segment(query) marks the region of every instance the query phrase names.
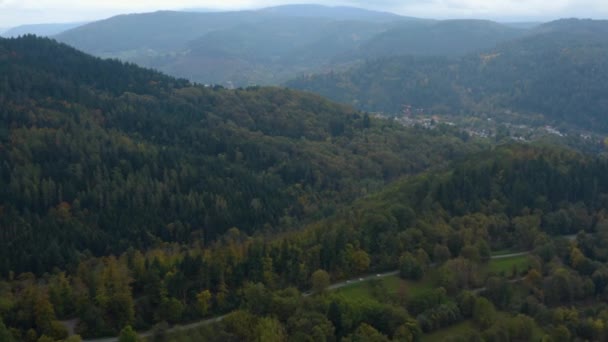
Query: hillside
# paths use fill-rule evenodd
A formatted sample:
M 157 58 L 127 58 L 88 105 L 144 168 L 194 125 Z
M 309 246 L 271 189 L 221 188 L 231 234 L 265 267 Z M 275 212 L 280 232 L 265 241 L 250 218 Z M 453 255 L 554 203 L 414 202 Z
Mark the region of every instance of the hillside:
M 182 12 L 160 12 L 119 16 L 80 27 L 56 36 L 58 40 L 97 56 L 117 58 L 204 84 L 218 84 L 230 87 L 258 85 L 278 85 L 299 75 L 344 69 L 369 58 L 393 56 L 402 54 L 456 56 L 491 47 L 523 34 L 526 30 L 518 29 L 491 22 L 470 20 L 450 21 L 438 21 L 406 17 L 354 8 L 307 5 L 288 5 L 252 11 L 192 13 Z
M 447 124 L 408 127 L 308 92 L 276 87 L 227 88 L 197 84 L 127 63 L 94 57 L 51 39 L 29 35 L 14 39 L 0 39 L 0 342 L 64 342 L 93 338 L 124 341 L 142 340 L 191 342 L 260 341 L 602 341 L 608 339 L 608 159 L 545 143 L 493 144 Z M 544 113 L 546 120 L 599 130 L 607 128 L 605 92 L 607 24 L 601 21 L 564 20 L 542 25 L 523 36 L 481 52 L 462 56 L 414 54 L 369 61 L 352 70 L 302 78 L 292 83 L 305 88 L 311 86 L 365 110 L 401 111 L 406 103 L 429 112 L 487 116 L 514 113 L 524 116 Z M 283 29 L 274 32 L 254 21 L 214 30 L 188 41 L 189 51 L 223 60 L 246 60 L 253 68 L 292 61 L 319 63 L 358 41 L 347 33 L 360 28 L 371 36 L 380 23 L 351 18 L 380 15 L 340 9 L 349 20 L 334 21 L 318 15 L 318 6 L 276 8 L 292 18 L 267 17 L 267 22 Z M 509 29 L 486 22 L 473 22 L 495 33 Z M 158 36 L 157 49 L 170 49 Z M 167 11 L 149 16 L 178 15 Z M 293 16 L 295 9 L 311 16 Z M 267 46 L 264 35 L 276 42 Z
M 334 20 L 347 21 L 355 20 L 368 21 L 392 21 L 397 20 L 403 17 L 393 13 L 368 10 L 354 7 L 342 6 L 327 6 L 311 4 L 296 4 L 292 5 L 286 5 L 264 8 L 260 12 L 283 16 L 298 17 L 329 18 Z
M 23 25 L 11 28 L 6 29 L 4 30 L 0 29 L 0 36 L 8 38 L 17 37 L 28 34 L 32 34 L 43 37 L 56 35 L 69 30 L 86 24 L 86 22 L 79 22 L 75 23 L 61 23 L 41 24 Z
M 354 11 L 359 15 L 343 16 L 339 15 L 334 8 L 322 6 L 312 6 L 303 12 L 303 16 L 294 16 L 299 11 L 299 6 L 283 6 L 253 11 L 216 12 L 186 12 L 162 11 L 151 13 L 121 15 L 89 24 L 60 34 L 56 38 L 60 41 L 92 54 L 97 55 L 130 58 L 129 53 L 148 54 L 176 53 L 187 47 L 187 43 L 210 32 L 232 28 L 238 25 L 261 24 L 270 19 L 290 18 L 336 20 L 362 20 L 366 18 L 384 18 L 388 21 L 400 18 L 396 16 L 389 16 L 375 12 L 362 10 Z M 331 18 L 336 15 L 342 19 Z
M 265 16 L 256 16 L 249 12 L 232 12 L 210 13 L 161 11 L 151 13 L 120 15 L 105 20 L 97 21 L 57 35 L 56 39 L 88 53 L 104 57 L 114 56 L 123 58 L 132 57 L 128 54 L 139 53 L 161 54 L 183 48 L 187 42 L 211 31 L 230 27 L 238 23 L 258 22 L 265 19 Z
M 605 37 L 608 24 L 604 21 L 576 20 L 564 20 L 542 25 L 520 38 L 479 53 L 467 55 L 457 60 L 450 60 L 446 58 L 398 57 L 371 61 L 345 72 L 304 77 L 289 83 L 290 87 L 313 91 L 341 102 L 352 104 L 364 110 L 400 113 L 404 105 L 410 105 L 428 112 L 440 114 L 488 114 L 497 118 L 507 110 L 519 113 L 524 116 L 541 114 L 545 119 L 545 123 L 560 126 L 566 125 L 603 132 L 608 131 L 608 121 L 605 114 L 608 110 L 608 105 L 600 94 L 606 92 L 605 83 L 601 81 L 608 73 L 605 57 L 608 53 L 608 42 Z
M 411 20 L 396 15 L 353 8 L 309 5 L 288 5 L 252 11 L 191 13 L 185 12 L 160 12 L 119 16 L 80 27 L 56 36 L 58 40 L 97 56 L 117 58 L 160 70 L 178 77 L 184 77 L 203 84 L 220 84 L 225 86 L 278 85 L 301 73 L 325 70 L 333 56 L 355 49 L 364 41 L 390 27 L 393 21 Z
M 606 304 L 598 300 L 605 295 L 607 218 L 605 214 L 608 167 L 606 160 L 582 156 L 567 150 L 515 144 L 479 154 L 453 164 L 448 169 L 403 179 L 304 229 L 275 235 L 271 238 L 249 237 L 234 228 L 215 244 L 205 246 L 194 240 L 183 244 L 163 244 L 145 251 L 128 250 L 119 257 L 84 258 L 73 271 L 37 277 L 23 274 L 4 284 L 0 297 L 4 304 L 3 320 L 15 336 L 50 336 L 56 340 L 66 337 L 56 318 L 78 317 L 77 331 L 84 336 L 127 335 L 132 325 L 141 331 L 153 327 L 149 337 L 167 336 L 167 324 L 202 320 L 188 329 L 175 329 L 169 340 L 190 341 L 246 341 L 267 340 L 272 336 L 305 340 L 336 339 L 346 336 L 355 340 L 400 340 L 402 335 L 423 338 L 464 323 L 471 328 L 449 334 L 469 341 L 471 336 L 511 336 L 512 340 L 531 340 L 543 335 L 601 336 L 603 330 L 581 329 L 606 318 L 596 318 L 594 309 L 606 311 Z M 518 250 L 523 262 L 496 272 L 493 252 Z M 344 286 L 342 291 L 328 291 L 329 282 L 371 273 L 365 282 Z M 581 316 L 570 325 L 556 328 L 565 314 Z M 399 277 L 392 277 L 390 283 L 376 272 L 398 270 Z M 558 236 L 580 232 L 573 242 Z M 0 320 L 0 335 L 8 331 Z M 33 308 L 45 307 L 44 317 Z
M 184 53 L 170 56 L 133 60 L 137 63 L 150 66 L 174 75 L 210 84 L 243 85 L 259 84 L 264 85 L 280 84 L 301 73 L 325 70 L 329 65 L 333 57 L 355 48 L 365 41 L 384 30 L 386 24 L 357 21 L 335 21 L 324 18 L 273 18 L 260 23 L 240 24 L 230 28 L 211 32 L 191 41 Z
M 515 28 L 489 21 L 475 20 L 447 20 L 443 21 L 431 21 L 399 24 L 374 37 L 361 46 L 356 53 L 360 58 L 371 59 L 384 57 L 408 55 L 417 56 L 459 56 L 494 47 L 499 44 L 520 37 L 525 34 L 527 30 Z
M 11 229 L 3 230 L 1 271 L 42 271 L 77 260 L 80 251 L 100 255 L 118 252 L 130 247 L 144 248 L 160 241 L 212 241 L 234 226 L 249 234 L 297 228 L 303 222 L 331 214 L 340 205 L 372 191 L 403 174 L 418 172 L 479 148 L 446 131 L 406 130 L 395 124 L 370 118 L 365 114 L 330 102 L 314 95 L 276 88 L 255 88 L 235 91 L 198 86 L 131 65 L 99 60 L 52 41 L 30 37 L 0 41 L 0 98 L 1 108 L 0 153 L 4 162 L 0 168 L 0 222 Z
M 509 336 L 509 340 L 532 340 L 547 335 L 602 340 L 605 318 L 595 312 L 608 310 L 602 299 L 607 295 L 608 161 L 560 148 L 520 144 L 488 148 L 459 132 L 443 126 L 432 130 L 408 129 L 307 93 L 277 88 L 224 89 L 199 86 L 132 65 L 94 58 L 51 40 L 28 36 L 18 39 L 0 39 L 0 267 L 0 338 L 4 341 L 64 341 L 67 337 L 66 323 L 83 337 L 117 336 L 134 338 L 136 328 L 156 340 L 200 341 L 335 340 L 381 341 L 424 338 L 463 325 L 469 329 L 446 333 L 466 340 Z M 187 328 L 168 331 L 168 324 L 193 323 Z M 563 326 L 563 315 L 581 318 Z M 496 253 L 516 255 L 516 259 L 495 257 Z

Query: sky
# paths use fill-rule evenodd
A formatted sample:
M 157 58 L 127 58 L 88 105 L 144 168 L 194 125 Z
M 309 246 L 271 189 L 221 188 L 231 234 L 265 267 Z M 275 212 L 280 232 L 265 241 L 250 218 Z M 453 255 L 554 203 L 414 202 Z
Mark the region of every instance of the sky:
M 409 16 L 444 19 L 449 18 L 480 18 L 504 21 L 518 21 L 549 20 L 566 17 L 608 18 L 608 0 L 332 0 L 328 1 L 318 0 L 317 3 L 328 5 L 346 5 L 392 12 Z M 177 10 L 187 8 L 200 8 L 225 10 L 248 9 L 285 4 L 306 3 L 312 1 L 294 0 L 0 0 L 0 29 L 25 24 L 71 22 L 78 22 L 102 19 L 118 14 L 164 10 Z

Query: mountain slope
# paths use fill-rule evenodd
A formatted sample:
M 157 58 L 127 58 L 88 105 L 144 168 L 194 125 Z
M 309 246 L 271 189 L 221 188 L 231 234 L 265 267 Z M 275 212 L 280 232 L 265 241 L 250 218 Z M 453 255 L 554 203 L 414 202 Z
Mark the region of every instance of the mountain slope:
M 399 20 L 400 16 L 356 9 L 351 9 L 352 15 L 342 15 L 339 9 L 323 6 L 295 6 L 291 5 L 252 11 L 214 12 L 185 12 L 163 11 L 151 13 L 122 15 L 99 21 L 59 34 L 56 38 L 60 41 L 73 46 L 91 54 L 123 57 L 124 52 L 143 50 L 151 50 L 156 53 L 173 51 L 177 48 L 184 48 L 188 42 L 200 37 L 209 32 L 231 28 L 236 25 L 261 24 L 271 19 L 300 17 L 301 21 L 306 18 L 317 20 L 356 20 L 371 21 L 375 18 L 384 18 L 388 21 Z
M 56 35 L 69 30 L 86 24 L 86 22 L 78 22 L 76 23 L 60 23 L 24 25 L 19 26 L 8 29 L 6 29 L 3 33 L 0 29 L 0 36 L 9 38 L 12 37 L 16 37 L 28 34 L 34 34 L 38 36 L 51 36 Z
M 201 83 L 243 86 L 261 84 L 279 84 L 303 72 L 323 71 L 322 66 L 328 64 L 333 56 L 358 48 L 362 42 L 383 31 L 394 21 L 411 20 L 396 15 L 351 8 L 338 8 L 310 5 L 290 5 L 251 11 L 200 13 L 174 12 L 160 12 L 119 16 L 87 25 L 58 35 L 57 39 L 84 51 L 98 56 L 118 58 L 163 71 L 178 77 L 185 77 Z
M 335 21 L 323 18 L 273 18 L 263 22 L 238 25 L 227 29 L 214 31 L 192 41 L 184 53 L 170 56 L 135 60 L 135 62 L 150 66 L 174 75 L 210 84 L 225 84 L 244 85 L 261 84 L 265 85 L 280 84 L 301 73 L 322 70 L 329 65 L 333 57 L 356 48 L 364 42 L 385 29 L 386 25 L 369 22 L 355 21 Z
M 446 20 L 434 22 L 430 21 L 424 22 L 417 22 L 401 24 L 378 35 L 360 47 L 359 56 L 366 58 L 373 58 L 404 55 L 441 56 L 457 56 L 466 54 L 476 51 L 494 47 L 498 44 L 514 39 L 523 35 L 526 30 L 513 28 L 490 21 L 474 20 Z
M 524 115 L 543 115 L 547 123 L 559 125 L 563 123 L 574 126 L 604 132 L 608 131 L 608 104 L 601 95 L 607 91 L 604 80 L 608 75 L 608 42 L 605 38 L 608 27 L 607 21 L 564 20 L 543 25 L 523 37 L 477 54 L 468 55 L 457 60 L 449 60 L 445 58 L 403 57 L 372 61 L 344 73 L 334 73 L 303 78 L 289 83 L 292 87 L 316 92 L 342 102 L 353 104 L 365 110 L 399 113 L 405 104 L 442 114 L 474 113 L 487 113 L 496 116 L 507 110 L 516 111 Z
M 108 56 L 127 57 L 128 52 L 149 50 L 153 53 L 166 52 L 181 48 L 189 41 L 211 31 L 230 27 L 237 23 L 257 22 L 267 17 L 263 16 L 252 15 L 252 12 L 191 13 L 185 12 L 161 11 L 152 13 L 122 15 L 91 23 L 63 33 L 56 36 L 56 39 L 89 53 L 102 56 Z
M 177 77 L 184 77 L 203 84 L 220 84 L 225 86 L 278 85 L 299 75 L 345 69 L 366 59 L 406 54 L 423 55 L 457 56 L 483 49 L 522 35 L 525 31 L 491 22 L 470 20 L 440 21 L 403 17 L 392 14 L 350 8 L 309 5 L 289 5 L 250 11 L 205 13 L 161 12 L 119 16 L 87 25 L 58 35 L 57 39 L 84 51 L 98 56 L 117 58 L 153 68 Z
M 207 244 L 234 226 L 249 234 L 297 228 L 302 222 L 331 214 L 340 205 L 381 187 L 384 183 L 404 174 L 417 172 L 480 148 L 448 133 L 407 130 L 389 122 L 374 120 L 361 113 L 310 94 L 275 88 L 256 88 L 235 91 L 198 86 L 131 65 L 97 59 L 49 40 L 27 36 L 20 39 L 0 40 L 0 157 L 0 225 L 8 228 L 2 230 L 0 272 L 11 270 L 40 272 L 76 261 L 81 253 L 100 255 L 118 252 L 130 247 L 143 248 L 164 241 L 200 241 Z
M 403 17 L 393 13 L 368 10 L 360 8 L 344 6 L 329 6 L 310 4 L 297 4 L 293 5 L 286 5 L 264 8 L 260 10 L 260 12 L 283 16 L 300 17 L 330 18 L 334 20 L 352 20 L 375 21 L 392 21 L 397 20 Z

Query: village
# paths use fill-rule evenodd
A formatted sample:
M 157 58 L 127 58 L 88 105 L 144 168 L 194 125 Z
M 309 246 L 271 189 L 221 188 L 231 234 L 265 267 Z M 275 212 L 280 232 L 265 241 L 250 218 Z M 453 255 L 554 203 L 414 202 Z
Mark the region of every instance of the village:
M 415 108 L 410 105 L 404 105 L 401 113 L 392 116 L 386 113 L 378 112 L 370 113 L 373 117 L 392 120 L 406 127 L 417 127 L 430 130 L 442 127 L 452 127 L 466 133 L 470 137 L 500 141 L 507 139 L 518 142 L 529 142 L 541 139 L 557 139 L 573 141 L 593 147 L 598 150 L 605 151 L 608 147 L 608 138 L 598 136 L 588 132 L 560 128 L 549 125 L 543 125 L 536 127 L 530 123 L 523 123 L 514 118 L 515 123 L 503 118 L 499 121 L 491 117 L 484 117 L 438 114 L 429 114 L 422 108 Z M 511 111 L 505 111 L 505 117 L 515 117 Z

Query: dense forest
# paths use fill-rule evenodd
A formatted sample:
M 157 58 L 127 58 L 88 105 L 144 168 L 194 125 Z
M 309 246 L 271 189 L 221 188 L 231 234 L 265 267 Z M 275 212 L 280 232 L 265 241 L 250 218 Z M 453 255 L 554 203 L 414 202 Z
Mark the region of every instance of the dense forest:
M 454 164 L 453 169 L 411 177 L 339 211 L 334 217 L 314 223 L 303 229 L 271 238 L 250 237 L 235 228 L 209 247 L 195 240 L 185 244 L 165 244 L 142 252 L 132 249 L 119 256 L 83 259 L 74 271 L 50 273 L 38 278 L 30 273 L 12 277 L 2 285 L 4 329 L 18 340 L 34 341 L 41 335 L 49 340 L 65 338 L 66 330 L 56 319 L 78 316 L 77 332 L 84 336 L 119 334 L 124 342 L 136 336 L 131 326 L 141 329 L 151 329 L 150 340 L 203 341 L 280 341 L 387 340 L 416 341 L 452 324 L 467 323 L 471 327 L 451 337 L 455 340 L 496 341 L 598 339 L 605 337 L 605 304 L 593 301 L 606 295 L 606 249 L 607 161 L 584 157 L 567 150 L 515 145 L 501 148 Z M 370 298 L 359 298 L 327 290 L 331 280 L 346 279 L 360 274 L 398 269 L 400 277 L 412 283 L 426 278 L 427 290 L 409 292 L 406 287 L 393 294 L 379 281 L 370 282 Z M 485 269 L 493 252 L 505 249 L 531 251 L 524 267 L 496 273 Z M 170 332 L 168 325 L 233 311 L 224 317 L 186 331 Z M 559 237 L 579 233 L 574 241 Z
M 456 341 L 603 340 L 608 336 L 608 267 L 608 160 L 562 148 L 525 144 L 493 146 L 450 127 L 407 128 L 310 94 L 279 88 L 228 89 L 201 86 L 121 62 L 95 58 L 48 39 L 27 36 L 17 39 L 0 39 L 0 293 L 0 340 L 10 342 L 78 341 L 84 338 L 115 336 L 121 341 L 396 341 L 452 340 Z M 171 329 L 172 325 L 196 322 L 188 329 Z
M 497 44 L 509 41 L 521 37 L 529 32 L 525 29 L 519 29 L 495 22 L 480 20 L 444 20 L 442 21 L 413 21 L 398 23 L 379 34 L 368 40 L 352 53 L 360 59 L 373 59 L 394 56 L 440 56 L 457 57 L 490 48 L 494 48 Z
M 407 56 L 372 60 L 345 72 L 339 72 L 303 77 L 287 84 L 291 87 L 315 92 L 343 103 L 349 103 L 363 110 L 393 114 L 400 114 L 406 105 L 421 109 L 430 114 L 455 114 L 485 116 L 499 118 L 507 113 L 517 112 L 523 118 L 541 115 L 545 119 L 541 123 L 564 127 L 576 127 L 604 133 L 608 130 L 606 115 L 608 108 L 603 96 L 606 91 L 604 80 L 608 72 L 605 55 L 608 50 L 608 43 L 605 38 L 608 31 L 608 22 L 602 21 L 568 19 L 541 25 L 522 37 L 499 45 L 479 53 L 470 54 L 457 60 L 452 60 L 445 57 L 421 57 L 411 53 Z
M 232 91 L 198 86 L 115 61 L 101 61 L 49 40 L 26 37 L 0 41 L 0 116 L 2 120 L 0 182 L 2 237 L 0 273 L 27 271 L 39 273 L 76 261 L 85 254 L 102 255 L 124 251 L 128 247 L 145 248 L 161 241 L 187 242 L 195 239 L 207 244 L 234 226 L 247 233 L 269 233 L 296 228 L 303 222 L 327 216 L 342 204 L 373 191 L 403 174 L 419 172 L 484 147 L 458 132 L 409 130 L 332 103 L 316 96 L 281 89 L 259 88 Z

